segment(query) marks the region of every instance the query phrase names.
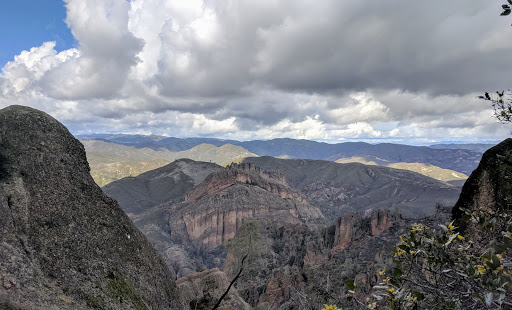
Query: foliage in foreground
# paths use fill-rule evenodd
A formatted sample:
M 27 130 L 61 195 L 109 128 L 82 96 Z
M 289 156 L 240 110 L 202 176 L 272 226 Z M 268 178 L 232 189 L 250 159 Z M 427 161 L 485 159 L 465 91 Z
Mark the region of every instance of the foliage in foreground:
M 498 218 L 497 214 L 474 212 L 470 214 L 472 221 L 483 225 L 495 239 L 485 238 L 476 242 L 461 234 L 452 222 L 447 225 L 440 225 L 440 229 L 435 230 L 421 224 L 414 224 L 409 234 L 400 237 L 400 242 L 394 247 L 394 268 L 389 272 L 384 269 L 379 272 L 380 283 L 373 288 L 372 295 L 363 302 L 356 292 L 356 287 L 353 281 L 346 282 L 349 289 L 348 299 L 355 298 L 356 303 L 370 309 L 385 307 L 392 309 L 500 309 L 512 306 L 511 299 L 511 272 L 512 220 L 511 215 L 501 214 Z
M 510 89 L 507 94 L 505 91 L 500 92 L 496 92 L 497 96 L 490 95 L 487 91 L 484 96 L 479 96 L 480 99 L 491 101 L 494 112 L 494 116 L 502 123 L 508 123 L 512 122 L 512 92 Z
M 509 152 L 503 156 L 499 154 L 500 168 L 503 172 L 505 198 L 494 205 L 484 206 L 475 210 L 463 210 L 462 216 L 457 219 L 458 227 L 453 222 L 433 228 L 420 224 L 413 224 L 409 232 L 401 236 L 399 242 L 394 248 L 394 264 L 390 273 L 384 269 L 379 272 L 379 284 L 373 287 L 371 294 L 365 299 L 362 293 L 357 290 L 355 281 L 346 281 L 350 293 L 346 296 L 362 307 L 372 309 L 384 307 L 391 309 L 512 309 L 512 191 L 512 154 Z

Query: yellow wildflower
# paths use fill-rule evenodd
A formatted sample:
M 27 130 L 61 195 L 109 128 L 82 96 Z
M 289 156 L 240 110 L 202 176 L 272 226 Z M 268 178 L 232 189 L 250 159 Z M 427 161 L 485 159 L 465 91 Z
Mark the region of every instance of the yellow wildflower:
M 385 273 L 386 268 L 382 269 L 384 270 L 378 271 L 379 275 L 384 275 Z
M 485 267 L 482 265 L 476 265 L 477 271 L 477 273 L 482 274 L 486 272 Z
M 322 310 L 336 310 L 338 309 L 336 305 L 324 305 L 324 309 L 323 307 Z
M 412 295 L 409 295 L 407 296 L 408 300 L 415 302 L 417 299 L 417 297 L 413 297 Z
M 466 238 L 461 235 L 457 235 L 457 238 L 460 240 L 466 240 L 464 239 Z
M 454 226 L 453 225 L 453 221 L 449 223 L 447 227 L 449 230 L 454 230 L 458 228 Z
M 428 230 L 429 228 L 428 226 L 421 224 L 420 224 L 415 223 L 411 225 L 412 229 L 410 230 L 413 232 L 418 232 L 424 230 Z
M 392 294 L 394 293 L 395 289 L 394 288 L 391 288 L 387 289 L 387 293 L 388 292 Z

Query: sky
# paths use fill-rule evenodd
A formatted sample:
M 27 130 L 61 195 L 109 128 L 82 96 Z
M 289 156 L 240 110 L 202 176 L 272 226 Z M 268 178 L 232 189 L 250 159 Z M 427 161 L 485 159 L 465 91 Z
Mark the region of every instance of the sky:
M 179 137 L 212 137 L 242 140 L 289 138 L 334 142 L 356 141 L 419 144 L 447 142 L 497 142 L 511 136 L 512 125 L 501 124 L 495 119 L 489 102 L 476 99 L 486 91 L 506 90 L 511 88 L 512 27 L 510 17 L 500 17 L 502 1 L 464 0 L 407 1 L 403 0 L 374 1 L 366 0 L 110 0 L 17 0 L 0 3 L 0 88 L 0 109 L 13 104 L 26 105 L 46 112 L 65 124 L 73 134 L 111 133 L 152 134 Z

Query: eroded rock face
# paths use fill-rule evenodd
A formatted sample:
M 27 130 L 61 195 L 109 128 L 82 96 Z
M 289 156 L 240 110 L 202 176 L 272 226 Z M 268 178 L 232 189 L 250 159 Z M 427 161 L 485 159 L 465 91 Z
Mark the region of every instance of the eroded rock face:
M 199 242 L 208 249 L 213 249 L 234 237 L 236 233 L 245 221 L 251 219 L 259 219 L 281 225 L 289 223 L 300 223 L 324 219 L 322 213 L 316 208 L 308 204 L 290 199 L 284 199 L 271 192 L 256 186 L 237 182 L 227 187 L 216 191 L 194 202 L 186 201 L 177 207 L 171 216 L 170 227 L 179 227 L 184 226 L 189 239 Z M 205 182 L 211 182 L 214 178 L 207 178 Z M 209 187 L 204 182 L 200 186 Z
M 360 245 L 360 240 L 370 236 L 378 236 L 391 228 L 398 219 L 397 215 L 392 214 L 390 210 L 378 210 L 373 212 L 372 212 L 369 218 L 365 218 L 359 213 L 346 213 L 339 218 L 337 222 L 336 229 L 332 251 L 334 253 L 341 250 Z
M 282 176 L 264 171 L 252 164 L 232 164 L 222 171 L 211 174 L 200 184 L 188 191 L 185 197 L 185 201 L 175 207 L 171 214 L 169 227 L 184 227 L 186 238 L 199 243 L 211 250 L 233 238 L 244 222 L 250 219 L 260 219 L 282 225 L 289 223 L 301 223 L 322 220 L 323 216 L 319 209 L 309 204 L 306 197 L 289 187 Z
M 389 229 L 390 229 L 393 224 L 393 221 L 396 220 L 396 216 L 392 216 L 391 212 L 390 211 L 382 210 L 377 210 L 371 214 L 371 235 L 373 236 L 377 236 Z
M 57 121 L 45 113 L 17 105 L 0 110 L 0 280 L 0 308 L 21 309 L 183 309 L 179 302 L 176 286 L 169 271 L 145 237 L 138 231 L 115 201 L 104 194 L 91 178 L 83 146 Z
M 361 214 L 357 213 L 346 213 L 339 218 L 337 222 L 333 248 L 332 250 L 333 252 L 345 249 L 354 242 L 358 241 L 360 239 L 364 236 L 368 235 L 368 225 L 364 225 L 363 218 Z
M 275 307 L 277 307 L 290 299 L 291 297 L 296 296 L 296 291 L 300 291 L 306 285 L 306 281 L 299 268 L 295 266 L 284 266 L 284 267 L 272 270 L 272 275 L 267 284 L 265 292 L 261 296 L 259 302 L 259 309 Z

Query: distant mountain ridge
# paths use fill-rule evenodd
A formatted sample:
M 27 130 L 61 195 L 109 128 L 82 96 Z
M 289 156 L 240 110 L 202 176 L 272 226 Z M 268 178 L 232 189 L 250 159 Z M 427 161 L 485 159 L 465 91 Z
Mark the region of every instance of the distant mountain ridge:
M 98 140 L 131 146 L 137 148 L 148 148 L 157 150 L 164 148 L 171 151 L 183 151 L 204 143 L 214 145 L 218 147 L 227 144 L 237 145 L 259 156 L 270 156 L 275 157 L 288 156 L 292 158 L 336 160 L 340 158 L 363 155 L 374 156 L 393 162 L 416 162 L 406 156 L 412 150 L 417 158 L 418 151 L 413 150 L 420 150 L 426 153 L 428 157 L 439 157 L 442 153 L 438 150 L 463 150 L 472 152 L 463 152 L 463 156 L 480 157 L 484 151 L 493 146 L 493 144 L 438 144 L 427 146 L 415 146 L 389 143 L 371 144 L 363 142 L 344 142 L 331 144 L 327 143 L 301 139 L 279 138 L 268 140 L 258 140 L 246 141 L 228 140 L 213 138 L 180 138 L 151 135 L 85 135 L 77 136 L 81 139 Z M 474 163 L 469 169 L 459 170 L 437 165 L 433 162 L 417 161 L 468 174 L 477 167 Z M 404 161 L 396 154 L 397 150 L 404 156 Z M 445 151 L 444 155 L 451 154 Z M 430 152 L 427 148 L 435 150 Z
M 218 147 L 210 144 L 200 144 L 186 150 L 177 152 L 166 149 L 137 148 L 128 145 L 109 142 L 102 140 L 81 140 L 86 150 L 88 160 L 91 166 L 91 173 L 98 185 L 103 186 L 111 182 L 127 176 L 136 176 L 144 172 L 161 167 L 178 159 L 185 158 L 196 160 L 221 164 L 229 163 L 235 160 L 251 156 L 258 156 L 241 147 L 229 144 L 225 144 Z
M 369 166 L 357 163 L 338 164 L 334 162 L 318 160 L 288 159 L 279 159 L 266 156 L 261 157 L 246 158 L 243 163 L 252 163 L 265 170 L 272 171 L 277 171 L 282 174 L 289 185 L 298 190 L 314 201 L 327 218 L 333 219 L 346 212 L 353 211 L 363 212 L 379 209 L 399 209 L 401 213 L 409 217 L 420 217 L 433 214 L 437 202 L 447 205 L 454 204 L 461 190 L 454 186 L 410 171 L 379 166 Z
M 211 138 L 179 138 L 150 135 L 89 135 L 81 137 L 87 153 L 94 179 L 101 186 L 127 176 L 136 176 L 146 171 L 157 168 L 180 158 L 186 158 L 226 165 L 232 162 L 241 162 L 245 157 L 262 156 L 271 156 L 279 158 L 291 158 L 318 159 L 341 162 L 358 162 L 399 168 L 413 171 L 461 186 L 462 183 L 477 165 L 481 156 L 480 152 L 464 149 L 442 149 L 385 143 L 376 145 L 360 142 L 348 142 L 336 144 L 330 144 L 305 140 L 283 139 L 244 141 L 226 140 Z
M 466 143 L 459 143 L 455 144 L 436 144 L 428 146 L 431 148 L 440 149 L 465 149 L 483 153 L 489 149 L 496 145 L 497 144 L 481 143 L 468 144 Z

